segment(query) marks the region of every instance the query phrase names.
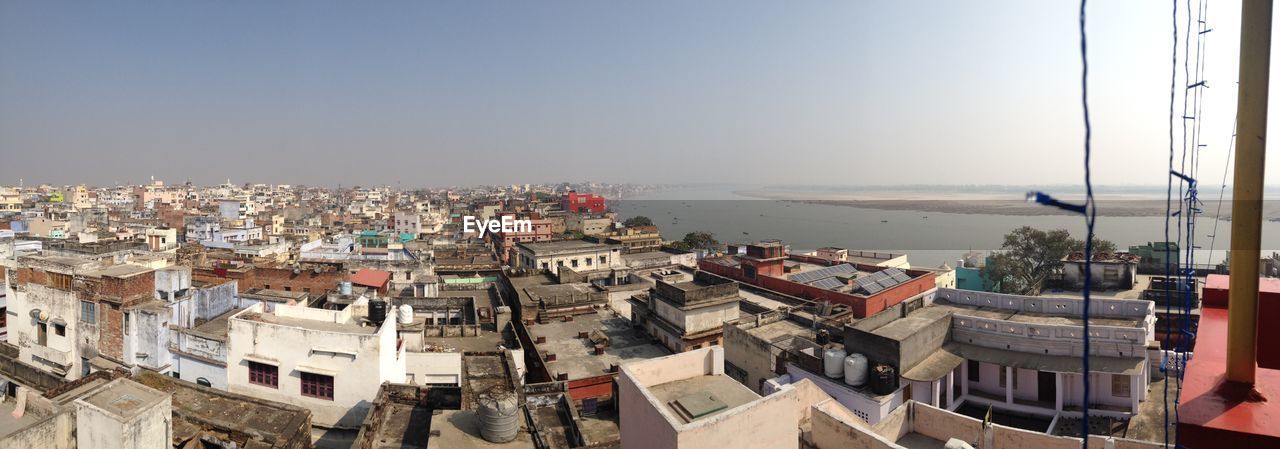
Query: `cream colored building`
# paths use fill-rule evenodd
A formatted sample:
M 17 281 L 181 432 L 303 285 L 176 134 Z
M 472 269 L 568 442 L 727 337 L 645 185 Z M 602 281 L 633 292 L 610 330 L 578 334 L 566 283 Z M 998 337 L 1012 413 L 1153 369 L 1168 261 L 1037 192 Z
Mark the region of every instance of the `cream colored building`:
M 703 448 L 766 449 L 800 448 L 801 425 L 807 419 L 809 406 L 831 399 L 808 381 L 787 385 L 770 395 L 762 397 L 724 374 L 723 347 L 710 347 L 664 357 L 624 364 L 618 382 L 620 431 L 623 449 L 698 449 Z

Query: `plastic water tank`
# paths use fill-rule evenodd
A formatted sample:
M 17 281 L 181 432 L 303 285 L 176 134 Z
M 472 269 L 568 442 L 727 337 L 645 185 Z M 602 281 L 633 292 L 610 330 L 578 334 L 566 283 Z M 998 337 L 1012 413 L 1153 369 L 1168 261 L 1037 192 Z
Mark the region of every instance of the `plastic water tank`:
M 870 380 L 872 392 L 878 395 L 884 395 L 892 393 L 896 388 L 896 371 L 892 366 L 883 364 L 876 364 L 872 371 Z
M 407 304 L 401 304 L 397 309 L 397 323 L 404 325 L 412 324 L 413 320 L 413 316 L 414 312 L 411 306 Z
M 844 360 L 844 379 L 846 384 L 857 387 L 864 385 L 867 380 L 869 367 L 868 360 L 864 355 L 857 353 L 848 355 Z
M 383 323 L 385 321 L 387 314 L 387 309 L 388 305 L 386 301 L 378 299 L 373 299 L 368 302 L 368 319 L 373 322 L 379 324 Z
M 827 377 L 834 378 L 838 378 L 842 376 L 844 371 L 843 361 L 847 354 L 845 350 L 841 348 L 829 348 L 823 352 L 824 372 Z
M 515 395 L 509 394 L 484 396 L 479 399 L 478 415 L 481 435 L 485 440 L 496 443 L 502 443 L 509 442 L 515 439 L 519 429 L 517 418 L 519 409 Z
M 343 295 L 348 295 L 348 296 L 352 294 L 352 283 L 348 281 L 343 281 L 340 286 L 340 293 Z

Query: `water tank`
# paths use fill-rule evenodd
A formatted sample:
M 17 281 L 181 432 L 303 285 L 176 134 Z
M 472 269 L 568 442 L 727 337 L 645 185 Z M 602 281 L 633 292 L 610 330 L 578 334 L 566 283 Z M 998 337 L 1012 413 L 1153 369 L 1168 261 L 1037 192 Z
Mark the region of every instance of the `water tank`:
M 481 435 L 485 440 L 495 443 L 505 443 L 514 440 L 519 429 L 517 417 L 519 409 L 515 395 L 508 393 L 496 395 L 486 395 L 479 398 L 478 414 Z
M 879 395 L 884 395 L 892 393 L 896 388 L 896 375 L 895 370 L 892 366 L 883 364 L 877 364 L 872 368 L 870 378 L 871 388 L 873 393 Z
M 829 348 L 823 352 L 824 372 L 827 377 L 834 378 L 838 378 L 842 376 L 844 371 L 843 361 L 847 354 L 845 350 L 841 348 Z
M 816 335 L 816 343 L 823 345 L 830 343 L 830 333 L 824 329 L 819 331 Z
M 854 353 L 844 359 L 844 375 L 845 383 L 851 386 L 858 387 L 863 385 L 867 382 L 869 366 L 867 358 L 863 354 Z
M 413 310 L 411 306 L 407 304 L 401 304 L 397 309 L 397 323 L 405 325 L 412 324 L 413 320 Z
M 369 300 L 368 307 L 368 319 L 373 322 L 379 324 L 383 323 L 386 319 L 388 306 L 386 301 L 378 299 Z
M 351 282 L 347 281 L 343 281 L 340 285 L 340 293 L 343 295 L 351 295 L 352 291 L 352 286 Z

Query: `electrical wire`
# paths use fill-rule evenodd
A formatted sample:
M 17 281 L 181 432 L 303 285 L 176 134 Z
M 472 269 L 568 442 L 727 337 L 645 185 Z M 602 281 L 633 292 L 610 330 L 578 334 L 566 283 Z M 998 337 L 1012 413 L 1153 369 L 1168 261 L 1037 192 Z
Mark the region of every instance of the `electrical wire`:
M 1081 100 L 1085 133 L 1084 138 L 1084 179 L 1086 191 L 1085 208 L 1085 218 L 1087 233 L 1085 243 L 1085 257 L 1083 303 L 1083 387 L 1084 399 L 1082 403 L 1082 448 L 1087 449 L 1089 444 L 1089 428 L 1090 368 L 1090 343 L 1091 337 L 1089 320 L 1091 301 L 1091 284 L 1092 262 L 1096 216 L 1096 207 L 1091 179 L 1091 126 L 1088 99 L 1088 70 L 1086 20 L 1086 0 L 1081 0 L 1079 14 L 1080 48 L 1082 66 L 1081 75 Z

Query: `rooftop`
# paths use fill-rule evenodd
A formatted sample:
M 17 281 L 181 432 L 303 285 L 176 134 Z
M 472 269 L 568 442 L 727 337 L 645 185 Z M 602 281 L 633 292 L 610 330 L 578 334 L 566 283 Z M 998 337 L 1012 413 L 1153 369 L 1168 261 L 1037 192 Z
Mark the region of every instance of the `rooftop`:
M 713 416 L 750 402 L 761 397 L 742 384 L 727 376 L 706 374 L 669 382 L 648 387 L 648 390 L 659 403 L 665 406 L 671 414 L 682 419 L 686 423 Z
M 160 403 L 169 401 L 169 395 L 165 393 L 127 379 L 121 378 L 112 381 L 76 401 L 78 403 L 85 403 L 93 407 L 116 416 L 122 420 L 130 420 Z
M 133 376 L 133 380 L 158 391 L 172 394 L 172 407 L 174 411 L 173 433 L 175 442 L 187 442 L 203 431 L 210 428 L 233 434 L 233 438 L 243 447 L 258 447 L 248 445 L 247 441 L 258 438 L 276 441 L 279 447 L 284 447 L 286 442 L 301 437 L 310 438 L 311 412 L 302 408 L 285 404 L 198 386 L 192 383 L 175 380 L 166 376 L 145 371 Z
M 234 319 L 301 328 L 312 330 L 329 332 L 368 335 L 376 335 L 380 327 L 363 325 L 359 320 L 355 319 L 345 322 L 337 322 L 289 316 L 282 316 L 275 313 L 267 313 L 248 311 L 244 311 L 233 317 Z
M 391 277 L 391 273 L 386 271 L 377 270 L 366 268 L 362 268 L 350 277 L 350 281 L 354 284 L 378 288 L 385 286 Z
M 620 250 L 622 246 L 614 244 L 603 244 L 581 240 L 567 240 L 563 241 L 541 242 L 531 242 L 519 243 L 518 246 L 525 248 L 536 256 L 551 255 L 591 251 Z
M 552 377 L 561 372 L 566 373 L 571 380 L 593 377 L 609 373 L 612 366 L 635 360 L 649 359 L 671 354 L 663 346 L 652 343 L 650 339 L 636 331 L 627 318 L 613 315 L 610 311 L 598 311 L 592 314 L 574 316 L 573 321 L 538 324 L 528 328 L 530 334 L 535 340 L 539 337 L 545 337 L 545 343 L 536 344 L 538 351 L 545 357 L 549 354 L 556 354 L 556 360 L 545 364 Z M 595 355 L 592 338 L 580 339 L 579 335 L 584 332 L 589 335 L 598 330 L 608 338 L 604 354 Z

